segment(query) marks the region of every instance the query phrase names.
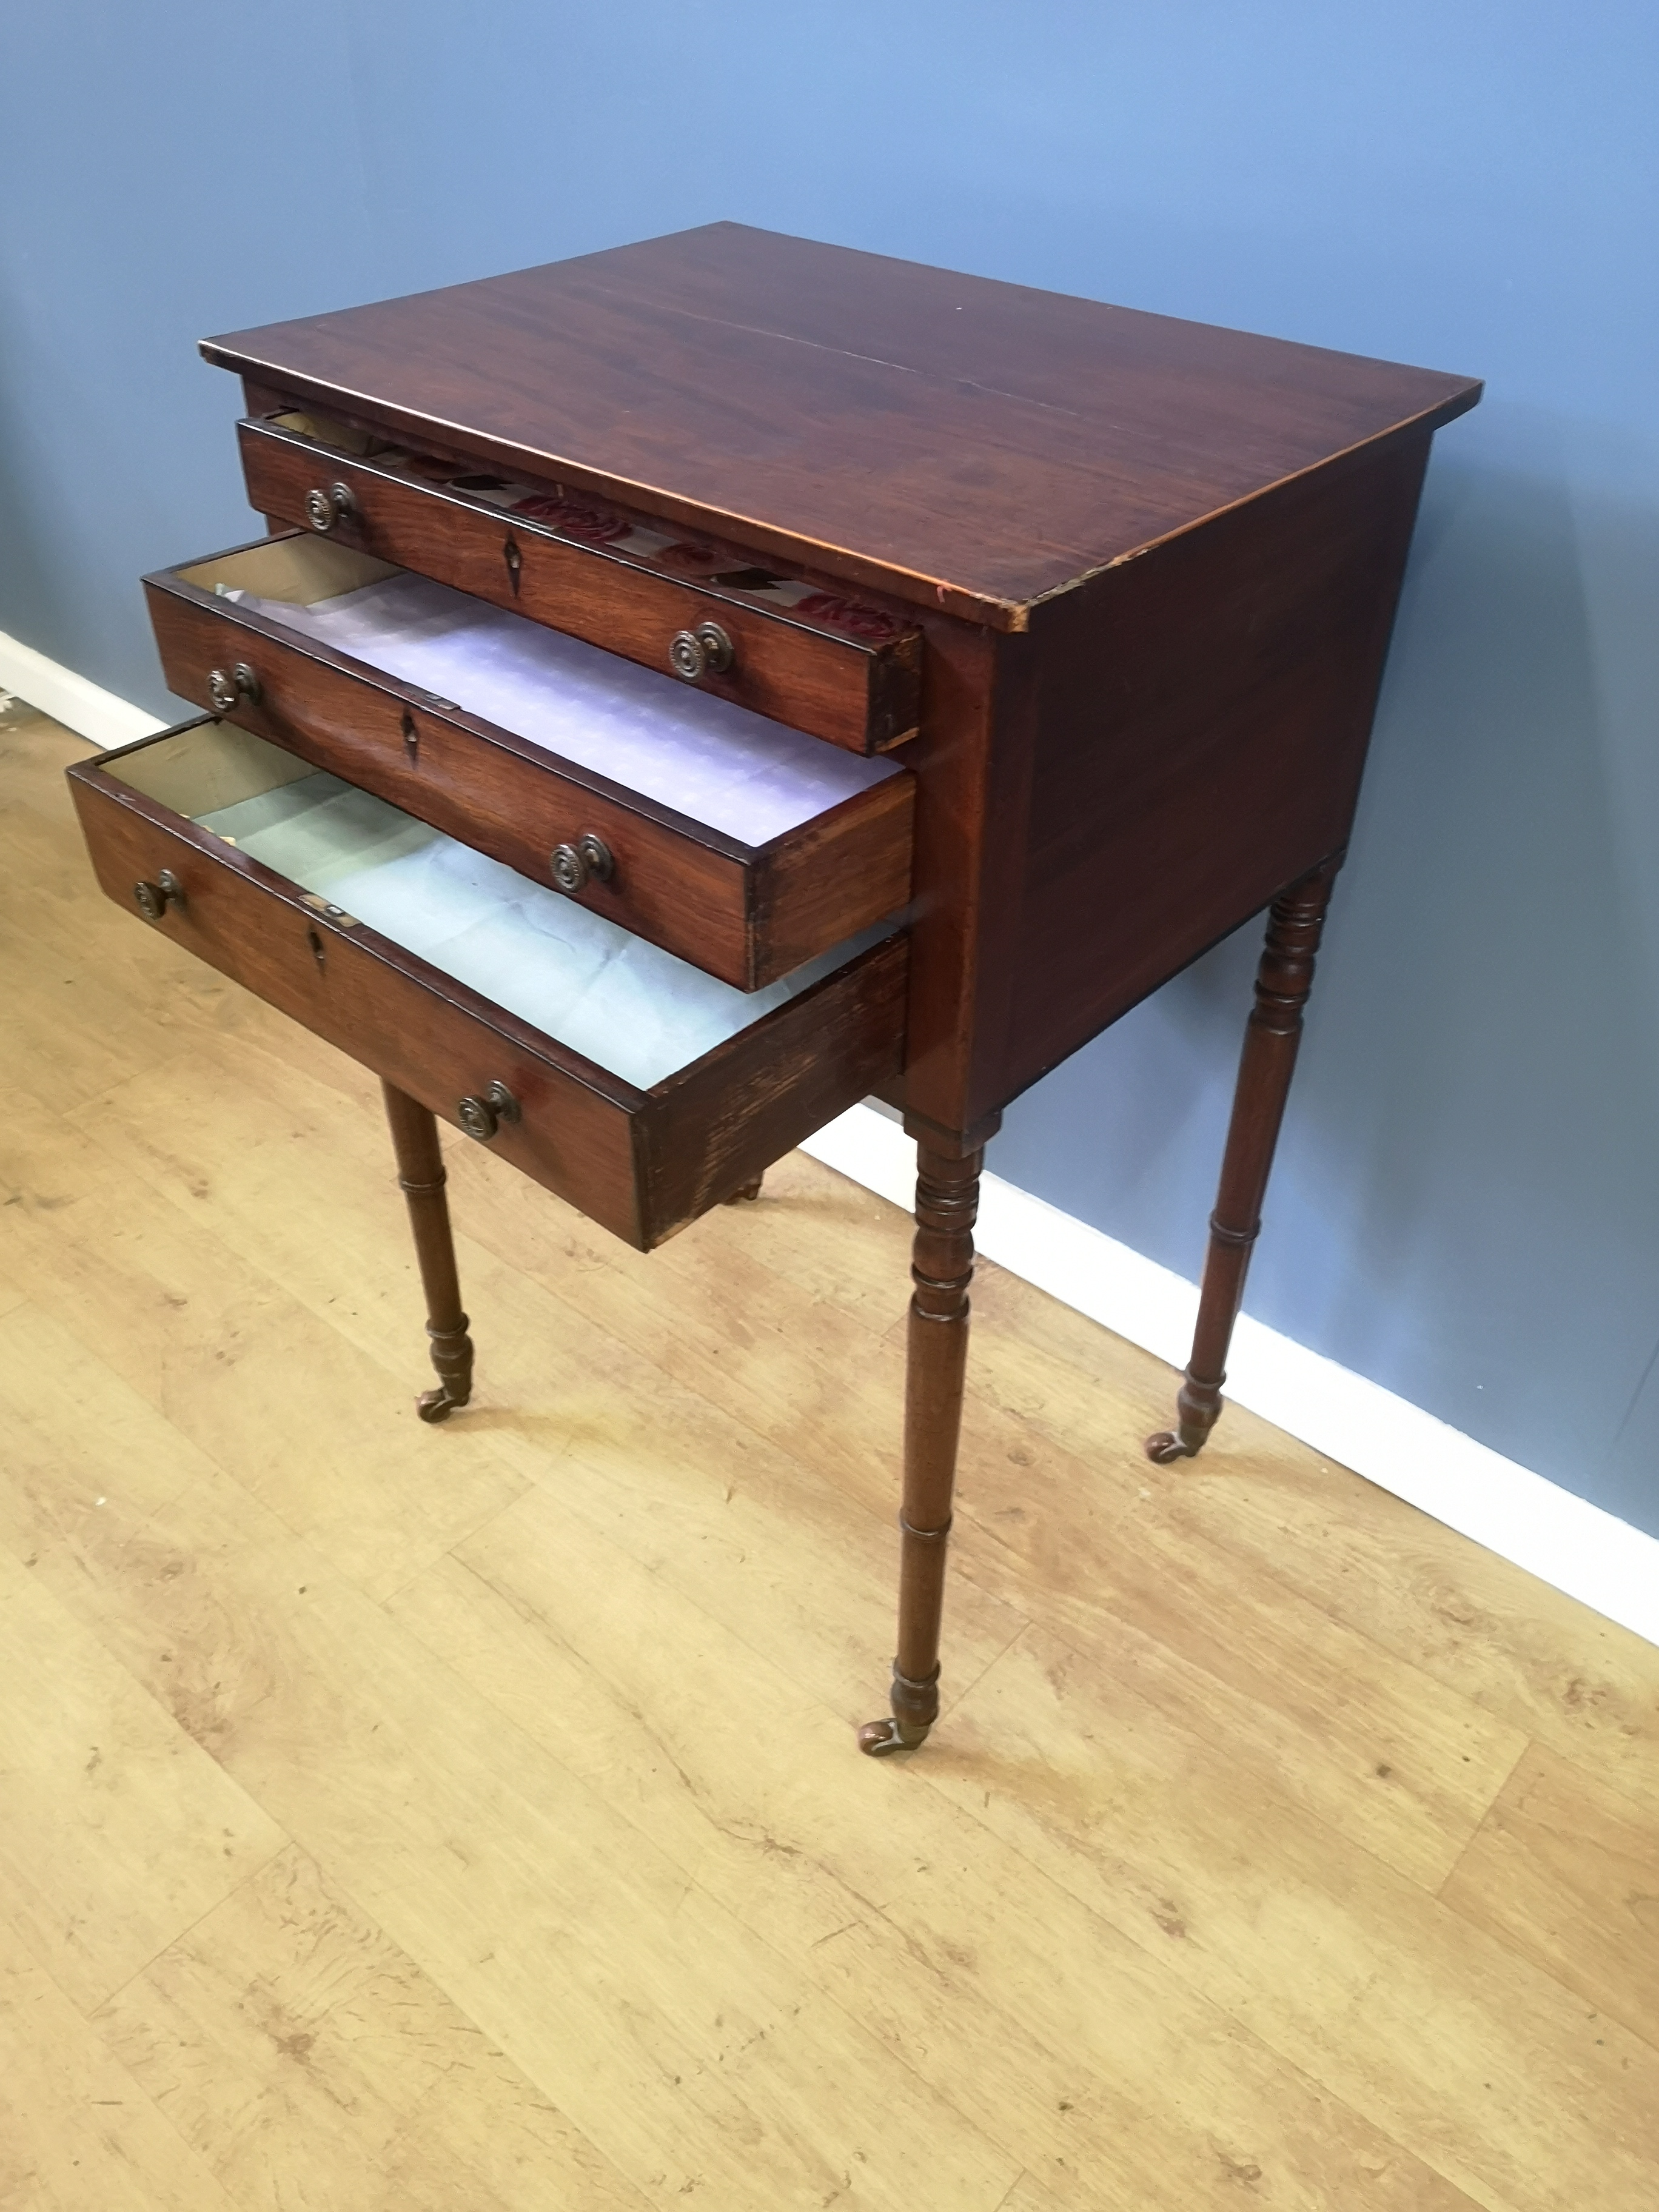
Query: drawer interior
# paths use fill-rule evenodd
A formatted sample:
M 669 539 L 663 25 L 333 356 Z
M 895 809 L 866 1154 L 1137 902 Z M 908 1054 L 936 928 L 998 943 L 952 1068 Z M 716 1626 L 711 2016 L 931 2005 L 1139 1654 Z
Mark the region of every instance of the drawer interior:
M 666 528 L 586 494 L 569 495 L 565 488 L 514 482 L 483 468 L 410 450 L 384 437 L 309 410 L 288 410 L 265 417 L 272 428 L 350 459 L 370 462 L 377 471 L 433 486 L 502 514 L 548 526 L 576 542 L 611 550 L 680 576 L 702 581 L 746 603 L 838 629 L 873 645 L 891 642 L 906 625 L 874 605 L 756 562 L 751 556 L 720 549 L 681 530 Z
M 215 557 L 176 572 L 182 580 L 518 735 L 554 757 L 597 772 L 699 823 L 760 848 L 904 771 L 884 757 L 858 755 L 467 593 L 324 538 L 285 538 Z
M 189 819 L 304 890 L 324 898 L 337 917 L 361 922 L 642 1091 L 676 1074 L 879 940 L 890 927 L 880 923 L 757 992 L 744 993 L 434 829 L 390 804 L 228 723 L 198 723 L 104 763 L 105 773 Z

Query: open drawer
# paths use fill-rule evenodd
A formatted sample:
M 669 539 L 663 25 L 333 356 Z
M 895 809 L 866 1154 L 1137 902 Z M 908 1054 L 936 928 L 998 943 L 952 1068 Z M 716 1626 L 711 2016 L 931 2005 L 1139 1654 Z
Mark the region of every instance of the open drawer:
M 757 1176 L 810 1133 L 896 1073 L 902 1063 L 908 940 L 877 931 L 749 998 L 308 763 L 221 720 L 191 722 L 68 770 L 75 799 L 102 888 L 191 951 L 482 1140 L 632 1244 L 648 1249 Z
M 163 665 L 173 690 L 296 751 L 745 990 L 766 984 L 903 906 L 909 896 L 914 777 L 890 761 L 856 757 L 437 582 L 327 540 L 295 532 L 209 557 L 144 580 Z
M 919 723 L 922 636 L 915 623 L 863 601 L 784 575 L 678 531 L 551 486 L 513 483 L 473 465 L 414 453 L 312 414 L 293 410 L 242 422 L 238 434 L 250 503 L 267 518 L 325 531 L 345 544 L 443 581 L 855 752 L 881 751 L 915 735 Z M 712 623 L 725 645 L 699 647 L 700 633 Z

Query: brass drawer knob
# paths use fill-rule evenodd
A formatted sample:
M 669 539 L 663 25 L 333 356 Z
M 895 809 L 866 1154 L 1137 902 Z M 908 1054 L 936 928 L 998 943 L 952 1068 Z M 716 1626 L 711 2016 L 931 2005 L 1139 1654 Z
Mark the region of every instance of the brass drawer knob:
M 585 887 L 592 877 L 607 882 L 614 876 L 615 860 L 608 846 L 594 833 L 584 833 L 573 843 L 561 843 L 550 854 L 550 869 L 555 884 L 564 893 L 574 896 Z
M 359 520 L 356 500 L 349 488 L 342 482 L 328 489 L 315 487 L 307 493 L 305 503 L 307 518 L 314 530 L 326 534 L 340 521 L 354 522 Z
M 727 673 L 734 665 L 736 649 L 729 635 L 719 624 L 706 621 L 692 629 L 678 632 L 670 643 L 669 659 L 675 672 L 689 682 L 696 682 L 708 673 Z
M 210 704 L 218 713 L 228 714 L 244 702 L 257 705 L 262 696 L 260 683 L 252 669 L 246 662 L 238 662 L 228 671 L 216 667 L 209 672 L 207 690 Z
M 146 919 L 155 922 L 161 919 L 169 903 L 181 908 L 185 905 L 185 892 L 174 872 L 169 869 L 162 869 L 154 882 L 142 878 L 133 885 L 135 902 Z
M 481 1142 L 488 1142 L 495 1136 L 501 1123 L 517 1124 L 522 1117 L 519 1103 L 506 1085 L 496 1079 L 487 1085 L 480 1095 L 466 1095 L 458 1101 L 457 1115 L 463 1130 Z

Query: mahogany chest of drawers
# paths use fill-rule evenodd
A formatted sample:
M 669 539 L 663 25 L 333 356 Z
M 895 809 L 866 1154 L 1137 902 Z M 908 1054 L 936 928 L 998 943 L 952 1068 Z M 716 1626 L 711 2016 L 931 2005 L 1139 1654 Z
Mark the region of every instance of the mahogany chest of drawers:
M 769 1163 L 871 1092 L 902 1109 L 920 1151 L 893 1715 L 861 1732 L 877 1753 L 919 1744 L 936 1716 L 939 1638 L 981 1151 L 1011 1099 L 1244 920 L 1272 908 L 1178 1425 L 1146 1446 L 1162 1460 L 1197 1451 L 1213 1419 L 1332 880 L 1346 840 L 1431 434 L 1479 398 L 1474 381 L 1027 290 L 723 224 L 511 276 L 213 339 L 203 351 L 244 380 L 241 465 L 268 537 L 146 580 L 167 682 L 205 717 L 70 772 L 96 869 L 110 895 L 380 1074 L 422 1269 L 441 1419 L 470 1397 L 472 1352 L 456 1280 L 434 1115 L 453 1120 L 615 1232 L 647 1249 L 757 1184 Z

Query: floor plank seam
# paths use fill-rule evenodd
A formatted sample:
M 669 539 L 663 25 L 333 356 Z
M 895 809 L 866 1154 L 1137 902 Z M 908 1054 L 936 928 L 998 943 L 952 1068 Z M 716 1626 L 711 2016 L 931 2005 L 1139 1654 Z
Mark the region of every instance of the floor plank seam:
M 233 1887 L 212 1903 L 191 1922 L 173 1932 L 155 1952 L 121 1982 L 104 1994 L 89 2011 L 80 2008 L 88 2025 L 97 2030 L 98 2016 L 148 1975 L 159 1960 L 189 1938 L 208 1921 L 269 1871 L 285 1853 L 295 1848 L 295 1840 L 283 1831 L 282 1841 L 268 1857 L 252 1868 Z M 240 1778 L 230 1773 L 207 1747 L 191 1737 L 197 1745 L 276 1828 L 282 1825 Z M 151 1694 L 141 1682 L 137 1686 L 148 1696 Z
M 1528 1736 L 1503 1778 L 1443 1877 L 1433 1892 L 1437 1901 L 1444 1903 L 1444 1893 L 1455 1881 L 1461 1869 L 1489 1825 L 1510 1783 L 1535 1747 L 1534 1740 Z M 1456 1911 L 1455 1905 L 1448 1905 L 1447 1909 Z

